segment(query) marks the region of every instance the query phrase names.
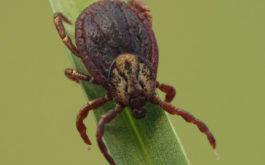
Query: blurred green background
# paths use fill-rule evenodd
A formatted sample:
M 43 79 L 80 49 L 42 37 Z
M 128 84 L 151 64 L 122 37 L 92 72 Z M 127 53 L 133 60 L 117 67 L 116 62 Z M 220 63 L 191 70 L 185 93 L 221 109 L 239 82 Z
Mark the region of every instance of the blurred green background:
M 177 94 L 173 104 L 186 109 L 209 125 L 217 140 L 217 149 L 221 158 L 217 160 L 205 137 L 192 125 L 185 122 L 179 117 L 171 116 L 172 121 L 188 156 L 192 165 L 228 165 L 238 164 L 243 165 L 264 163 L 265 145 L 265 23 L 265 1 L 257 0 L 192 0 L 188 1 L 172 0 L 159 1 L 151 0 L 145 0 L 153 14 L 153 26 L 160 49 L 160 59 L 158 75 L 158 81 L 176 86 Z M 1 59 L 0 64 L 1 85 L 0 90 L 0 164 L 6 165 L 25 164 L 51 165 L 56 164 L 72 165 L 77 164 L 107 164 L 104 158 L 99 151 L 95 139 L 96 126 L 92 114 L 87 118 L 86 123 L 93 144 L 91 150 L 83 143 L 75 127 L 75 117 L 80 108 L 86 103 L 85 98 L 79 86 L 65 78 L 63 74 L 64 68 L 71 67 L 66 50 L 55 29 L 52 20 L 53 15 L 48 1 L 21 0 L 13 1 L 2 1 L 0 3 L 0 42 Z

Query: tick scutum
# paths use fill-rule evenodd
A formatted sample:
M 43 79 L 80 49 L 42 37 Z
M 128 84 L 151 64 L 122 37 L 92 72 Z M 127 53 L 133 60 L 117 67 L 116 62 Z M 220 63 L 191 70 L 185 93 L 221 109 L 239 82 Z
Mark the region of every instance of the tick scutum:
M 117 57 L 111 66 L 108 77 L 108 82 L 111 86 L 111 89 L 109 89 L 113 98 L 124 105 L 129 106 L 135 108 L 139 108 L 145 105 L 146 100 L 150 99 L 154 94 L 155 89 L 156 85 L 155 76 L 154 78 L 153 70 L 149 61 L 145 60 L 139 56 L 131 54 L 123 54 Z

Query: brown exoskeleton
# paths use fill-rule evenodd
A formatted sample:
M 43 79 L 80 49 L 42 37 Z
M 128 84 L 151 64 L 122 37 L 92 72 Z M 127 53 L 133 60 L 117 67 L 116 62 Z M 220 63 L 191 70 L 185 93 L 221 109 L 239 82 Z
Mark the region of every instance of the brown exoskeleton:
M 131 106 L 132 113 L 135 118 L 141 118 L 145 116 L 146 112 L 145 103 L 148 101 L 157 104 L 170 114 L 179 115 L 187 121 L 196 125 L 203 133 L 207 135 L 209 141 L 214 149 L 216 146 L 215 139 L 205 124 L 187 112 L 170 104 L 175 95 L 175 89 L 171 86 L 165 84 L 161 84 L 156 80 L 158 63 L 158 48 L 151 24 L 152 18 L 150 11 L 144 3 L 140 0 L 132 0 L 128 2 L 121 2 L 117 0 L 105 0 L 93 4 L 87 7 L 78 17 L 75 29 L 76 47 L 72 42 L 69 36 L 66 35 L 63 22 L 70 23 L 70 21 L 60 13 L 56 13 L 54 17 L 54 22 L 61 38 L 67 47 L 78 57 L 80 57 L 92 77 L 79 72 L 73 69 L 65 69 L 65 75 L 69 78 L 77 82 L 81 80 L 97 84 L 102 86 L 107 90 L 107 94 L 104 98 L 95 99 L 81 110 L 77 118 L 76 125 L 79 132 L 85 143 L 92 145 L 86 133 L 86 128 L 83 122 L 89 111 L 99 107 L 111 100 L 115 100 L 117 103 L 115 109 L 103 115 L 99 121 L 97 133 L 97 141 L 101 151 L 110 164 L 114 165 L 115 163 L 112 157 L 108 154 L 107 149 L 102 139 L 105 124 L 111 121 L 122 111 L 125 106 Z M 164 102 L 154 93 L 156 88 L 166 93 L 166 98 Z

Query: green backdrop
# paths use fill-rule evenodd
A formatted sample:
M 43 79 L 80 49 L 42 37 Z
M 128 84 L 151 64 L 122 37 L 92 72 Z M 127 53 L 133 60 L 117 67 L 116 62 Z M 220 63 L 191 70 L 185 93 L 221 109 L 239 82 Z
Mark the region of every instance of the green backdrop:
M 188 1 L 174 0 L 145 0 L 153 14 L 153 25 L 160 49 L 160 59 L 158 75 L 158 80 L 175 86 L 178 93 L 173 104 L 188 110 L 193 114 L 207 123 L 217 139 L 217 149 L 221 158 L 217 160 L 205 137 L 193 125 L 185 123 L 180 117 L 172 116 L 171 118 L 192 165 L 228 165 L 238 164 L 242 165 L 257 164 L 264 164 L 265 144 L 265 26 L 265 1 L 257 0 L 192 0 Z M 96 125 L 91 114 L 86 121 L 93 145 L 91 150 L 83 143 L 75 127 L 75 118 L 78 111 L 86 102 L 80 87 L 63 76 L 63 69 L 71 66 L 63 44 L 60 40 L 52 21 L 53 15 L 48 1 L 21 0 L 13 1 L 0 0 L 0 51 L 1 55 L 0 64 L 1 85 L 0 90 L 0 164 L 7 165 L 31 165 L 62 164 L 66 165 L 81 164 L 107 164 L 104 158 L 99 151 L 95 139 Z

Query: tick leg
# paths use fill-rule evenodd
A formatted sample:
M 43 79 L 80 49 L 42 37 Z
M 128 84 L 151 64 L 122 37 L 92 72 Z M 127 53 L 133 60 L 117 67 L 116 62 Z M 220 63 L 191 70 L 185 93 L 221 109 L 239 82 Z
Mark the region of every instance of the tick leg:
M 116 164 L 113 159 L 108 153 L 107 149 L 102 139 L 102 138 L 104 134 L 104 126 L 107 122 L 108 123 L 114 119 L 118 113 L 122 111 L 123 107 L 121 105 L 117 104 L 114 110 L 111 111 L 106 113 L 107 114 L 102 115 L 98 125 L 96 137 L 97 137 L 97 141 L 100 149 L 103 154 L 107 160 L 111 165 L 116 165 Z
M 68 69 L 65 69 L 64 73 L 66 77 L 67 77 L 71 80 L 75 81 L 75 82 L 79 83 L 80 80 L 86 81 L 88 82 L 97 84 L 93 77 L 86 75 L 85 74 L 78 71 L 74 69 L 66 68 Z
M 166 93 L 166 97 L 165 101 L 167 102 L 171 102 L 175 96 L 176 92 L 174 87 L 166 84 L 162 84 L 164 83 L 160 84 L 157 80 L 156 85 L 157 89 L 158 88 L 162 91 Z
M 65 29 L 63 25 L 63 21 L 69 24 L 71 24 L 71 22 L 61 13 L 55 13 L 54 16 L 54 23 L 59 34 L 64 43 L 70 50 L 70 51 L 78 57 L 79 57 L 79 53 L 77 49 L 72 42 L 71 38 L 70 37 L 66 35 Z
M 143 1 L 144 0 L 130 0 L 128 3 L 132 5 L 142 12 L 144 16 L 148 19 L 149 22 L 152 26 L 152 15 L 150 10 L 147 6 Z
M 159 97 L 158 96 L 154 96 L 152 102 L 152 103 L 157 104 L 162 108 L 169 113 L 174 115 L 178 115 L 182 117 L 185 120 L 190 123 L 197 125 L 197 126 L 202 133 L 206 134 L 207 137 L 209 142 L 213 148 L 214 150 L 216 147 L 216 143 L 215 139 L 213 135 L 205 124 L 200 120 L 196 118 L 188 112 L 184 110 L 173 106 L 168 103 L 161 101 Z
M 82 138 L 86 144 L 91 145 L 91 142 L 88 137 L 86 133 L 86 127 L 83 122 L 83 121 L 87 116 L 89 111 L 92 110 L 93 110 L 101 106 L 105 103 L 110 100 L 109 96 L 107 94 L 106 96 L 102 98 L 96 99 L 87 104 L 86 106 L 81 109 L 77 117 L 76 124 L 76 126 Z

